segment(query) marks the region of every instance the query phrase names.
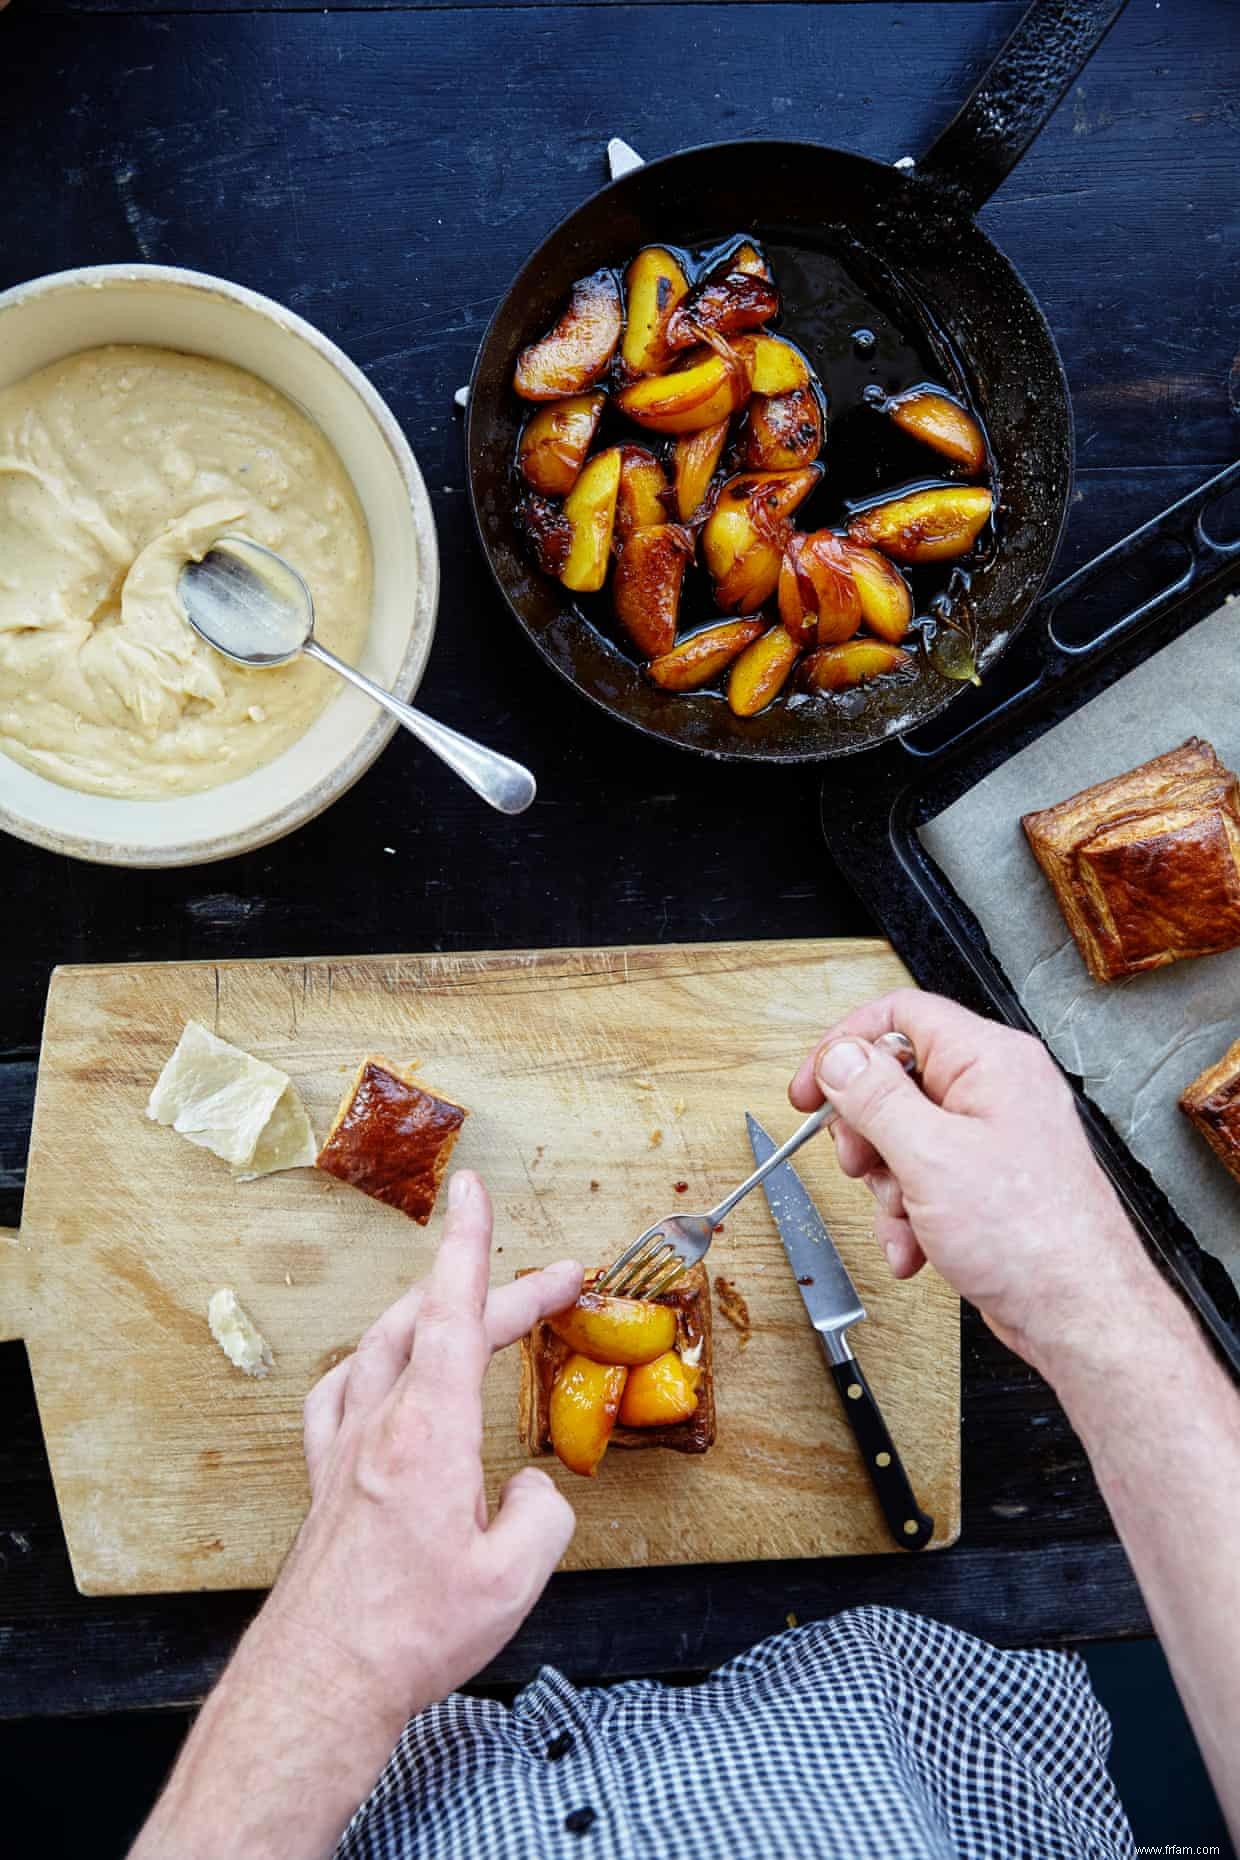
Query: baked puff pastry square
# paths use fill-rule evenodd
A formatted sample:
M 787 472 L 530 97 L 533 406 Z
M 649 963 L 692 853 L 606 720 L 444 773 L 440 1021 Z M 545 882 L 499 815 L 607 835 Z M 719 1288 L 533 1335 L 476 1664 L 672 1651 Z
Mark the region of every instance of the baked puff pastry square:
M 1240 1039 L 1232 1044 L 1220 1060 L 1200 1074 L 1180 1095 L 1179 1106 L 1231 1174 L 1240 1181 Z
M 666 1425 L 635 1427 L 617 1423 L 609 1435 L 610 1448 L 631 1449 L 661 1448 L 688 1454 L 706 1453 L 716 1437 L 716 1420 L 710 1290 L 705 1268 L 699 1263 L 686 1270 L 676 1284 L 650 1302 L 671 1307 L 676 1316 L 675 1350 L 701 1370 L 697 1406 L 690 1418 Z M 518 1434 L 530 1455 L 552 1454 L 551 1392 L 559 1371 L 574 1352 L 542 1319 L 520 1343 L 521 1375 L 518 1398 Z M 586 1274 L 587 1288 L 597 1273 Z
M 380 1201 L 396 1207 L 420 1225 L 427 1225 L 459 1131 L 468 1113 L 465 1107 L 427 1090 L 381 1057 L 369 1056 L 362 1063 L 317 1157 L 317 1166 Z
M 1210 744 L 1194 737 L 1172 751 L 1021 820 L 1029 843 L 1051 885 L 1092 977 L 1104 982 L 1180 960 L 1215 953 L 1240 945 L 1240 798 L 1236 775 L 1222 765 Z

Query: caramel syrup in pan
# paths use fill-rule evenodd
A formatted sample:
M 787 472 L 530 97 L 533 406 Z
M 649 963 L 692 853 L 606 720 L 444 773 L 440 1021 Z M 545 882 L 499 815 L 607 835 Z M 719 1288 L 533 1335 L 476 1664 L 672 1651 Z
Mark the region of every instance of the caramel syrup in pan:
M 954 481 L 979 482 L 903 431 L 883 411 L 887 399 L 924 383 L 942 388 L 961 402 L 986 431 L 958 358 L 924 310 L 887 268 L 858 248 L 844 255 L 737 232 L 716 246 L 689 249 L 664 241 L 693 283 L 722 264 L 743 240 L 752 244 L 765 256 L 780 294 L 781 313 L 764 327 L 800 348 L 826 400 L 826 440 L 817 462 L 824 467 L 823 479 L 792 519 L 798 530 L 841 529 L 856 508 L 924 487 Z M 970 578 L 993 557 L 997 540 L 993 518 L 966 557 L 920 565 L 897 564 L 913 591 L 915 620 L 904 644 L 909 651 L 933 649 L 946 630 L 968 635 Z M 686 575 L 680 606 L 678 638 L 725 618 L 715 603 L 711 578 L 698 560 Z M 674 443 L 623 418 L 609 401 L 591 452 L 616 443 L 643 444 L 669 465 Z M 628 658 L 635 654 L 611 612 L 610 581 L 599 594 L 575 596 L 582 618 Z M 854 689 L 814 697 L 854 716 L 865 706 L 867 692 L 893 681 L 884 678 Z M 1000 489 L 989 443 L 987 481 L 999 509 Z M 739 469 L 729 443 L 716 482 Z M 697 687 L 692 696 L 723 695 L 728 672 L 718 686 Z M 769 621 L 777 618 L 773 599 L 761 609 Z

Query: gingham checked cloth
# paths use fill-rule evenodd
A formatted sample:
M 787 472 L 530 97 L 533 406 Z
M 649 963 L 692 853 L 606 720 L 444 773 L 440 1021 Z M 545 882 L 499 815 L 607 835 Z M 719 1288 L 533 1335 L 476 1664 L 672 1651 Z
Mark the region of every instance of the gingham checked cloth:
M 810 1860 L 1131 1860 L 1132 1834 L 1106 1771 L 1111 1728 L 1078 1657 L 1049 1651 L 1004 1652 L 954 1629 L 895 1610 L 863 1608 L 771 1638 L 695 1686 L 669 1687 L 646 1681 L 579 1690 L 554 1669 L 545 1668 L 511 1705 L 456 1694 L 411 1721 L 376 1788 L 343 1836 L 336 1860 L 730 1860 Z

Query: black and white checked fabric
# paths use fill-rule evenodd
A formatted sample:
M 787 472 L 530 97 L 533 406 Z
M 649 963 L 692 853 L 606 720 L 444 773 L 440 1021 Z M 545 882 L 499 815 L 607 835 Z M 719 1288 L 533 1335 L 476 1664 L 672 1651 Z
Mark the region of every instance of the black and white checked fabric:
M 411 1721 L 377 1787 L 345 1833 L 336 1860 L 716 1860 L 806 1858 L 832 1860 L 1131 1860 L 1132 1833 L 1105 1770 L 1111 1728 L 1078 1657 L 1046 1651 L 1005 1652 L 955 1630 L 893 1609 L 864 1608 L 769 1639 L 694 1687 L 670 1688 L 646 1681 L 581 1691 L 547 1667 L 512 1705 L 455 1695 Z

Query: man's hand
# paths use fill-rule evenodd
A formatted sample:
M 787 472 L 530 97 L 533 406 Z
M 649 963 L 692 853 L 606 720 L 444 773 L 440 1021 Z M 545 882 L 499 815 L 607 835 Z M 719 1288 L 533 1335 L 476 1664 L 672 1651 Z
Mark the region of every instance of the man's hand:
M 843 1115 L 833 1129 L 840 1165 L 849 1176 L 865 1178 L 877 1202 L 876 1233 L 896 1277 L 909 1277 L 928 1259 L 1013 1349 L 1049 1374 L 1053 1356 L 1076 1345 L 1097 1349 L 1098 1329 L 1117 1294 L 1129 1298 L 1155 1276 L 1110 1184 L 1093 1156 L 1065 1081 L 1040 1043 L 930 994 L 903 989 L 866 1005 L 832 1028 L 789 1087 L 793 1104 L 810 1111 L 828 1095 Z M 908 1034 L 916 1049 L 921 1083 L 909 1079 L 895 1059 L 871 1043 L 893 1028 Z
M 908 1277 L 928 1258 L 1010 1345 L 1048 1375 L 1081 1437 L 1141 1586 L 1233 1834 L 1240 1838 L 1240 1579 L 1234 1547 L 1240 1532 L 1240 1410 L 1234 1386 L 1211 1356 L 1187 1310 L 1154 1269 L 1088 1146 L 1067 1087 L 1041 1044 L 933 996 L 906 989 L 871 1003 L 832 1028 L 789 1087 L 793 1104 L 808 1111 L 828 1096 L 843 1115 L 834 1128 L 839 1163 L 850 1176 L 865 1178 L 878 1202 L 877 1235 L 897 1276 Z M 911 1037 L 919 1060 L 921 1087 L 872 1042 L 895 1028 Z
M 356 1351 L 316 1385 L 305 1405 L 305 1446 L 312 1493 L 310 1512 L 272 1598 L 272 1614 L 300 1634 L 323 1634 L 362 1670 L 370 1697 L 386 1700 L 398 1730 L 412 1713 L 469 1679 L 506 1644 L 537 1600 L 573 1536 L 573 1511 L 546 1473 L 528 1466 L 507 1482 L 494 1519 L 488 1521 L 482 1464 L 482 1381 L 493 1353 L 516 1342 L 541 1317 L 575 1301 L 582 1271 L 574 1264 L 556 1266 L 487 1292 L 492 1210 L 480 1178 L 462 1171 L 450 1180 L 447 1224 L 431 1276 L 390 1308 L 362 1338 Z
M 217 1860 L 222 1852 L 244 1852 L 250 1860 L 305 1860 L 330 1853 L 355 1809 L 373 1785 L 409 1717 L 471 1677 L 510 1639 L 542 1591 L 574 1532 L 572 1509 L 545 1473 L 529 1466 L 508 1481 L 493 1519 L 488 1517 L 482 1466 L 482 1384 L 492 1354 L 520 1338 L 537 1319 L 574 1302 L 581 1285 L 581 1267 L 559 1264 L 487 1292 L 492 1211 L 479 1177 L 460 1172 L 451 1179 L 443 1239 L 430 1278 L 391 1307 L 306 1399 L 304 1440 L 313 1502 L 276 1587 L 197 1722 L 167 1790 L 134 1851 L 134 1860 Z

